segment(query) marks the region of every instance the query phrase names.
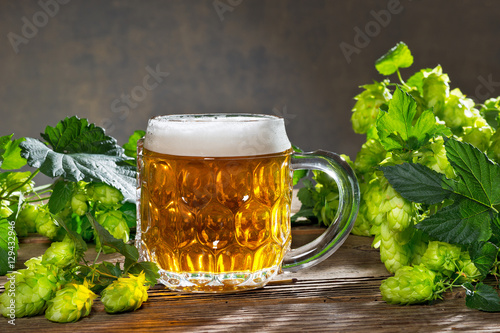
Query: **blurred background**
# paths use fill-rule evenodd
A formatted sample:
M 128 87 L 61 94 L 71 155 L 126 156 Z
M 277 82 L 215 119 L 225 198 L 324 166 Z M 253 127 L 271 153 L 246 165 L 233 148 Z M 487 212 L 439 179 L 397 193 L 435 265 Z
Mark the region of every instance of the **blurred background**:
M 26 0 L 0 2 L 0 135 L 15 133 L 15 137 L 28 136 L 37 138 L 47 125 L 53 126 L 66 116 L 78 115 L 103 127 L 122 144 L 135 129 L 145 129 L 148 118 L 161 114 L 184 113 L 237 112 L 274 114 L 285 118 L 290 139 L 296 145 L 306 150 L 324 149 L 355 156 L 365 138 L 352 132 L 350 119 L 354 96 L 361 92 L 360 85 L 383 79 L 374 69 L 374 61 L 401 40 L 412 50 L 415 61 L 412 67 L 401 72 L 406 79 L 417 70 L 441 64 L 450 77 L 452 86 L 479 101 L 500 95 L 500 1 L 364 0 L 336 1 L 237 0 L 175 1 Z

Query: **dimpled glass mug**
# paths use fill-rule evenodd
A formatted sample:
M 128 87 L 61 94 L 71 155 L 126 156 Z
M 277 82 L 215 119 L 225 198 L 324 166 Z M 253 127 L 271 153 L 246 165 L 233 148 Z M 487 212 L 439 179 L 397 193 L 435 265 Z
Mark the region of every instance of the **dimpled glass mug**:
M 192 292 L 229 292 L 262 287 L 281 271 L 294 271 L 317 264 L 337 250 L 351 231 L 359 208 L 359 187 L 353 171 L 340 156 L 329 152 L 295 153 L 288 139 L 283 119 L 274 115 L 236 114 L 202 114 L 158 116 L 149 120 L 145 137 L 138 142 L 138 218 L 136 243 L 141 259 L 156 262 L 160 269 L 160 282 L 172 290 Z M 290 216 L 293 170 L 312 169 L 324 171 L 335 180 L 339 189 L 339 208 L 335 220 L 319 238 L 299 248 L 290 250 L 291 238 Z

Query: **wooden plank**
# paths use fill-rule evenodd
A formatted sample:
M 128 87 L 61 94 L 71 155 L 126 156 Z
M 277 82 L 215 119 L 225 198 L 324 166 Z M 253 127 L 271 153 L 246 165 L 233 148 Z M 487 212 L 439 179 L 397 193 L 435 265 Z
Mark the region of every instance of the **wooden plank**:
M 257 290 L 232 294 L 184 294 L 170 291 L 159 285 L 149 291 L 149 300 L 136 312 L 108 316 L 99 300 L 95 301 L 91 315 L 76 323 L 62 325 L 50 322 L 42 316 L 16 319 L 16 329 L 23 332 L 70 331 L 78 332 L 98 329 L 102 331 L 127 331 L 136 330 L 184 332 L 288 332 L 292 330 L 301 330 L 309 332 L 342 331 L 395 332 L 469 331 L 473 332 L 490 331 L 500 331 L 500 315 L 471 310 L 466 307 L 462 290 L 446 294 L 444 301 L 436 301 L 434 305 L 393 306 L 383 302 L 378 289 L 381 281 L 389 275 L 378 258 L 378 251 L 370 247 L 371 239 L 351 235 L 343 246 L 332 256 L 316 267 L 297 273 L 280 275 L 278 279 L 296 278 L 297 282 L 293 284 L 273 284 Z M 13 328 L 4 320 L 0 320 L 0 332 Z

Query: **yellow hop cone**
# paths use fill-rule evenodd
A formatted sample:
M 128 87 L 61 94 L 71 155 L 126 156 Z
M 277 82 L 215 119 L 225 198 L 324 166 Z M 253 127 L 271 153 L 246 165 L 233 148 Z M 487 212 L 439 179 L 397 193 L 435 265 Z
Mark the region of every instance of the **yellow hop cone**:
M 97 295 L 90 290 L 87 282 L 85 280 L 84 284 L 78 284 L 72 283 L 57 292 L 55 297 L 49 301 L 45 316 L 48 320 L 62 323 L 78 321 L 81 317 L 89 316 L 93 302 Z

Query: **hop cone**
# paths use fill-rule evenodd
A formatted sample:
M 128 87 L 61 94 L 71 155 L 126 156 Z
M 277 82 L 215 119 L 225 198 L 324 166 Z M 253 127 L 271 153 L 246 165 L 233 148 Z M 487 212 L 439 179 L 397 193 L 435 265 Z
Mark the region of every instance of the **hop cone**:
M 437 115 L 444 107 L 446 98 L 449 93 L 449 78 L 447 74 L 443 74 L 441 66 L 438 66 L 431 71 L 424 71 L 423 74 L 424 77 L 422 81 L 422 95 L 424 99 L 427 103 L 427 108 L 432 108 Z
M 400 233 L 390 229 L 386 223 L 382 223 L 380 230 L 380 257 L 386 268 L 389 272 L 394 273 L 404 266 L 409 265 L 412 253 L 409 244 L 400 240 Z
M 362 146 L 355 159 L 354 165 L 356 172 L 362 174 L 372 172 L 378 167 L 379 163 L 385 159 L 387 151 L 383 147 L 378 140 L 372 139 L 368 139 Z
M 364 199 L 366 190 L 368 188 L 368 184 L 365 182 L 360 182 L 359 184 L 360 188 L 361 200 L 358 215 L 355 221 L 355 223 L 351 232 L 353 234 L 361 236 L 369 236 L 371 235 L 370 231 L 371 225 L 370 221 L 366 219 L 367 209 L 368 209 L 366 203 Z
M 391 304 L 415 304 L 433 300 L 437 298 L 437 293 L 438 285 L 436 282 L 436 274 L 423 265 L 416 266 L 405 266 L 399 269 L 394 276 L 383 281 L 380 287 L 383 300 Z
M 431 241 L 428 245 L 427 249 L 421 259 L 422 264 L 434 271 L 443 273 L 445 275 L 449 276 L 457 270 L 456 262 L 460 259 L 461 251 L 460 247 L 446 243 L 437 241 Z
M 20 236 L 27 236 L 28 233 L 32 233 L 36 232 L 36 228 L 35 221 L 38 214 L 38 206 L 26 204 L 19 213 L 16 222 L 16 233 Z
M 104 183 L 90 183 L 86 188 L 88 197 L 93 201 L 97 201 L 104 205 L 111 206 L 120 203 L 124 198 L 119 190 Z
M 88 287 L 86 281 L 83 285 L 71 283 L 56 293 L 55 297 L 48 301 L 48 306 L 45 312 L 45 316 L 48 320 L 62 323 L 78 321 L 81 317 L 89 316 L 93 302 L 93 301 L 97 296 Z
M 445 122 L 446 126 L 450 127 L 454 131 L 456 131 L 462 127 L 471 126 L 474 124 L 474 117 L 480 116 L 479 111 L 473 108 L 475 104 L 473 100 L 465 97 L 457 87 L 451 91 L 446 101 L 444 109 L 440 112 L 435 112 L 438 117 Z
M 15 300 L 15 315 L 17 318 L 34 316 L 43 313 L 46 307 L 47 302 L 52 298 L 60 287 L 59 278 L 59 269 L 52 265 L 40 265 L 39 260 L 27 263 L 29 269 L 23 269 L 8 275 L 9 280 L 5 285 L 5 291 L 0 297 L 0 313 L 6 317 L 10 313 L 11 300 Z
M 473 126 L 465 127 L 462 136 L 461 136 L 464 142 L 467 142 L 473 145 L 481 151 L 486 152 L 490 146 L 490 141 L 493 134 L 493 130 L 486 122 L 483 118 L 477 118 Z
M 124 214 L 120 211 L 116 210 L 112 210 L 107 212 L 100 215 L 97 220 L 99 224 L 105 228 L 115 238 L 123 240 L 124 242 L 128 242 L 130 230 L 126 222 Z M 112 253 L 116 251 L 112 248 L 107 246 L 102 246 L 103 253 Z M 100 239 L 96 236 L 96 249 L 98 252 L 101 248 Z
M 423 152 L 422 156 L 415 161 L 418 163 L 424 165 L 432 169 L 437 172 L 444 174 L 449 179 L 455 178 L 455 174 L 453 169 L 446 156 L 446 150 L 444 145 L 444 141 L 441 137 L 433 141 L 430 145 L 431 150 Z
M 390 91 L 386 86 L 386 81 L 380 83 L 376 82 L 372 84 L 362 86 L 365 90 L 355 97 L 356 102 L 352 110 L 353 112 L 351 119 L 353 130 L 357 133 L 362 134 L 366 133 L 375 122 L 381 105 L 389 101 L 392 97 Z
M 145 275 L 143 271 L 138 276 L 130 275 L 126 278 L 119 278 L 112 283 L 112 284 L 105 288 L 101 294 L 101 301 L 104 305 L 106 312 L 111 313 L 116 313 L 130 311 L 134 311 L 141 307 L 142 303 L 146 301 L 148 297 L 147 291 L 150 286 L 144 286 L 145 282 Z
M 36 229 L 37 233 L 47 237 L 52 240 L 56 240 L 56 239 L 60 238 L 64 231 L 62 228 L 57 225 L 55 220 L 50 213 L 47 206 L 41 206 L 38 210 L 38 214 L 35 220 Z
M 42 258 L 42 263 L 47 264 L 53 264 L 59 267 L 63 268 L 71 264 L 75 259 L 75 245 L 73 241 L 66 235 L 62 242 L 53 242 L 49 248 L 45 252 Z
M 480 272 L 475 265 L 471 260 L 468 251 L 462 251 L 460 258 L 457 263 L 459 268 L 461 272 L 460 277 L 458 281 L 459 283 L 470 282 L 478 279 L 482 276 Z
M 497 130 L 491 138 L 491 143 L 487 153 L 489 157 L 497 163 L 500 163 L 500 129 L 497 129 Z

